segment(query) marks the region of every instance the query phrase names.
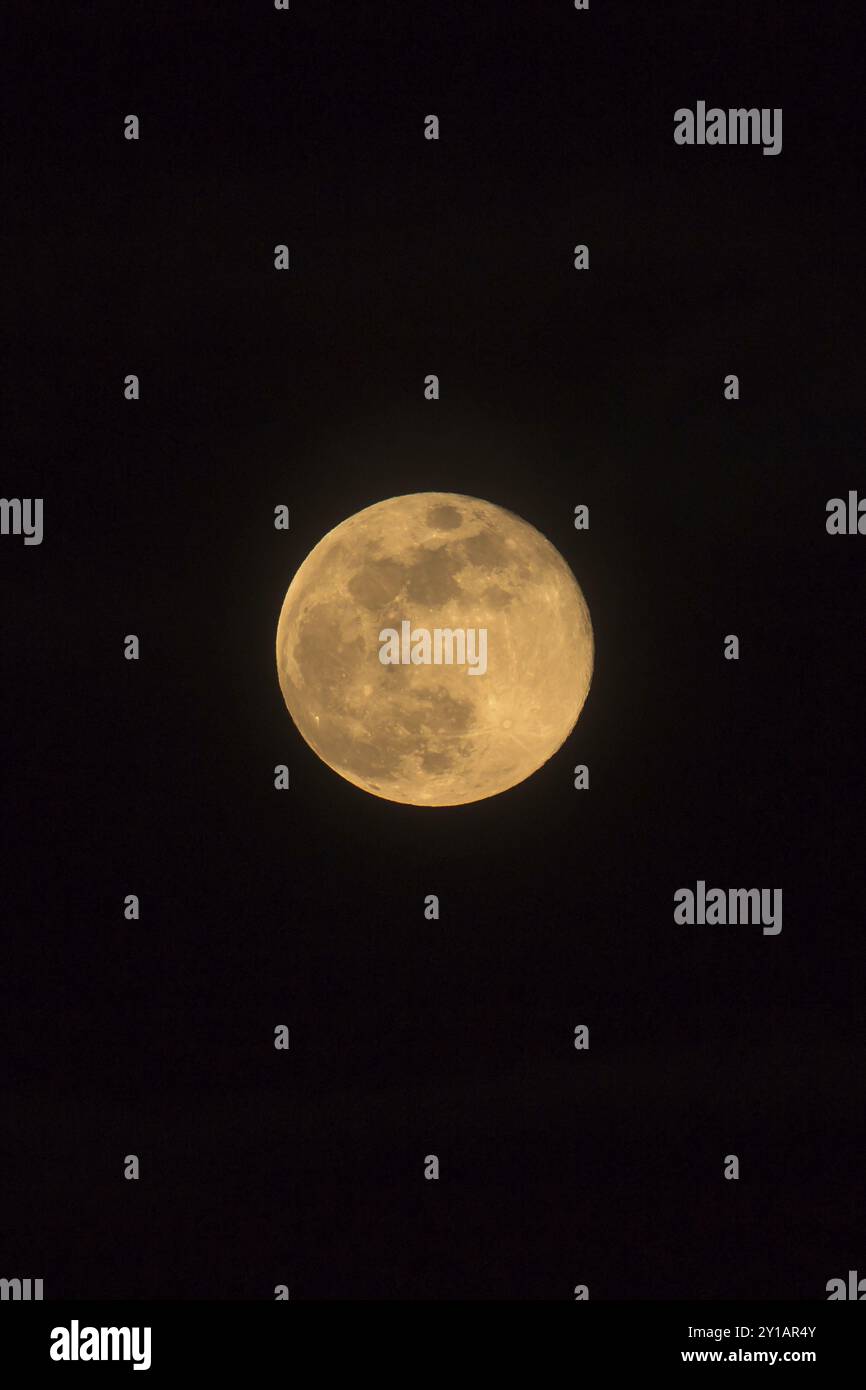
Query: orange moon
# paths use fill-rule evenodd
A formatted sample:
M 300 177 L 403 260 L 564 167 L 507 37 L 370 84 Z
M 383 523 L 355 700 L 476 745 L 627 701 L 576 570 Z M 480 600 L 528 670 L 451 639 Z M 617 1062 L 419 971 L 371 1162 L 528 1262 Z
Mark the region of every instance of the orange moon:
M 285 703 L 302 737 L 329 767 L 360 789 L 387 800 L 429 807 L 461 805 L 496 795 L 525 780 L 558 750 L 575 725 L 589 691 L 594 661 L 594 638 L 588 607 L 569 565 L 540 532 L 513 513 L 484 500 L 451 493 L 428 492 L 396 497 L 374 504 L 337 525 L 315 546 L 292 579 L 281 608 L 276 637 L 277 670 Z

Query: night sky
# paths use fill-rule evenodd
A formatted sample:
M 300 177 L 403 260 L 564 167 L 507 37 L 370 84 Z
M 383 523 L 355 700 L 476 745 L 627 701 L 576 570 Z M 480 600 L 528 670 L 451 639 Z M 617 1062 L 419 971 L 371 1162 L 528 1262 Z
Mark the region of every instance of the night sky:
M 866 485 L 863 462 L 862 23 L 857 5 L 592 3 L 579 14 L 567 0 L 405 0 L 204 3 L 43 7 L 11 4 L 11 77 L 6 83 L 4 497 L 44 497 L 43 545 L 2 535 L 4 773 L 0 1275 L 44 1277 L 46 1298 L 269 1299 L 280 1282 L 298 1299 L 567 1299 L 584 1283 L 592 1299 L 822 1299 L 827 1281 L 865 1263 L 863 813 L 866 537 L 827 535 L 826 501 Z M 579 724 L 554 759 L 512 791 L 465 807 L 427 810 L 374 799 L 335 775 L 303 742 L 284 707 L 273 658 L 277 616 L 294 571 L 327 530 L 381 498 L 428 489 L 474 494 L 516 512 L 546 535 L 572 567 L 592 611 L 597 665 Z M 697 104 L 783 108 L 784 148 L 675 146 L 674 111 Z M 675 925 L 673 892 L 696 884 L 784 889 L 784 927 Z M 291 531 L 273 530 L 276 504 L 291 507 Z M 123 399 L 125 374 L 140 375 L 141 400 Z M 140 636 L 141 660 L 123 660 L 125 634 Z M 590 766 L 590 790 L 573 790 L 574 764 Z M 290 246 L 291 271 L 274 271 L 276 243 Z M 123 917 L 127 893 L 141 895 L 141 921 Z M 123 139 L 125 114 L 140 116 L 141 140 Z M 441 400 L 424 401 L 426 374 L 440 375 Z M 573 269 L 574 244 L 589 245 L 590 270 Z M 277 763 L 290 766 L 291 790 L 273 790 Z M 423 139 L 426 114 L 440 116 L 440 141 Z M 722 658 L 728 633 L 740 635 L 740 661 Z M 740 1156 L 740 1181 L 722 1178 L 728 1153 Z M 289 1052 L 272 1047 L 278 1023 L 292 1032 Z M 142 1162 L 139 1182 L 122 1177 L 128 1153 Z M 740 400 L 723 398 L 726 374 L 739 375 Z M 573 529 L 577 504 L 590 506 L 589 531 Z M 429 893 L 440 895 L 440 921 L 423 918 Z

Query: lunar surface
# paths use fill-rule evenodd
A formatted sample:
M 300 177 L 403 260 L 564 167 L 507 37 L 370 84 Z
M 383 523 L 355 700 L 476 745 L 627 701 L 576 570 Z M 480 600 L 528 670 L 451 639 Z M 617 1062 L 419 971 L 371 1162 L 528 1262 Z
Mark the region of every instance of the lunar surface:
M 357 787 L 387 800 L 431 807 L 464 804 L 500 793 L 526 779 L 556 752 L 575 725 L 590 687 L 595 643 L 588 608 L 572 572 L 558 551 L 532 525 L 490 502 L 455 494 L 430 492 L 392 498 L 370 506 L 338 525 L 316 545 L 294 576 L 284 600 L 278 624 L 276 650 L 279 681 L 288 710 L 304 739 L 327 765 Z M 467 633 L 466 661 L 459 663 L 460 647 L 448 634 Z M 392 664 L 383 664 L 388 629 L 401 637 L 391 645 Z M 431 642 L 437 631 L 446 633 L 438 652 Z M 481 631 L 486 631 L 485 662 L 480 661 Z

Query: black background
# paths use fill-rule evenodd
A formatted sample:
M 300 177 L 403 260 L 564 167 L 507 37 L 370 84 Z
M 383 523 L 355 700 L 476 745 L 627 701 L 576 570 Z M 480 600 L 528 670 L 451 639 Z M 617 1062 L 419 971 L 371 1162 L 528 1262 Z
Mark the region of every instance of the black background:
M 826 1280 L 866 1266 L 864 1227 L 862 805 L 865 538 L 826 535 L 826 499 L 866 488 L 862 447 L 862 38 L 854 5 L 602 3 L 578 14 L 567 0 L 269 4 L 13 5 L 5 86 L 7 331 L 3 495 L 45 498 L 44 544 L 2 537 L 5 798 L 0 1276 L 44 1277 L 46 1298 L 270 1298 L 280 1282 L 298 1299 L 568 1299 L 579 1282 L 597 1299 L 825 1298 Z M 480 496 L 513 510 L 544 532 L 571 564 L 589 602 L 598 646 L 592 691 L 576 729 L 557 756 L 517 789 L 475 805 L 431 811 L 370 798 L 321 764 L 292 726 L 275 677 L 275 622 L 292 573 L 326 530 L 380 498 L 432 488 Z M 783 149 L 676 147 L 672 113 L 697 103 L 784 108 Z M 696 882 L 784 889 L 784 928 L 676 926 L 672 893 Z M 123 920 L 125 894 L 141 895 L 141 922 Z M 423 400 L 426 373 L 440 374 L 442 400 Z M 273 790 L 273 766 L 290 765 L 291 791 Z M 126 633 L 140 635 L 141 661 L 122 659 Z M 575 763 L 590 765 L 590 791 L 572 789 Z M 741 661 L 723 660 L 725 634 L 740 635 Z M 425 894 L 441 896 L 441 921 L 423 919 Z M 273 1050 L 275 1024 L 291 1027 L 291 1051 Z M 590 271 L 572 269 L 575 243 L 589 244 Z M 740 1155 L 740 1182 L 723 1180 L 725 1154 Z M 122 398 L 128 372 L 141 375 L 141 401 Z M 291 507 L 291 531 L 272 529 L 276 504 Z M 423 1180 L 425 1154 L 440 1156 L 440 1182 Z M 123 1180 L 125 1154 L 141 1158 L 140 1182 Z M 576 504 L 590 506 L 590 531 L 572 529 Z M 291 247 L 291 271 L 272 268 L 279 242 Z M 122 138 L 126 113 L 141 119 L 138 143 Z M 428 112 L 441 119 L 439 143 L 422 138 Z M 590 1026 L 590 1051 L 573 1050 L 576 1024 Z M 740 401 L 722 397 L 729 372 L 740 375 Z

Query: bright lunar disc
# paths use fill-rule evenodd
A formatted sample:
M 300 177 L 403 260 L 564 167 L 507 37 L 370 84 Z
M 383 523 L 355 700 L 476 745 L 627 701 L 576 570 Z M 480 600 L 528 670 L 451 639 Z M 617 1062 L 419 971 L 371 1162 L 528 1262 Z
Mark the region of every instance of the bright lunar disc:
M 276 644 L 278 674 L 285 702 L 303 738 L 327 765 L 354 785 L 388 800 L 430 807 L 464 804 L 495 795 L 526 779 L 556 752 L 575 725 L 589 690 L 595 645 L 588 608 L 571 570 L 556 549 L 533 526 L 495 504 L 462 495 L 430 492 L 397 497 L 370 506 L 338 525 L 317 544 L 295 574 L 281 607 Z M 387 665 L 380 658 L 386 629 L 400 635 L 400 658 Z M 465 633 L 467 659 L 460 665 L 460 644 L 446 634 Z M 440 646 L 425 652 L 422 629 Z

